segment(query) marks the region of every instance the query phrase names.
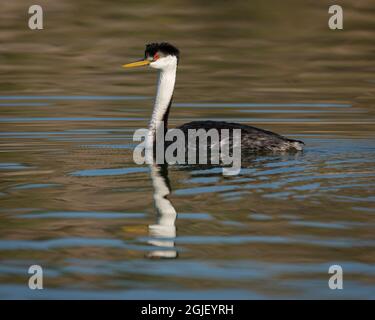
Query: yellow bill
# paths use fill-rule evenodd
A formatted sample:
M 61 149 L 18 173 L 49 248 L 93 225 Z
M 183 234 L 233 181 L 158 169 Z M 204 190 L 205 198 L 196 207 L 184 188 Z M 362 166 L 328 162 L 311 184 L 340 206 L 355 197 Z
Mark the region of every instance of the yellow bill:
M 142 61 L 138 61 L 126 64 L 123 65 L 124 68 L 129 68 L 138 67 L 142 66 L 149 65 L 151 61 L 147 60 L 140 60 Z

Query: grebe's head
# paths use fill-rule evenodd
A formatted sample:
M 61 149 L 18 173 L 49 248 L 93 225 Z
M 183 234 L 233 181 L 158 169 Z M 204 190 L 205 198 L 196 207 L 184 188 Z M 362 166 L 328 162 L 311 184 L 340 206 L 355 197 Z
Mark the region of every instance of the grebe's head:
M 145 50 L 144 59 L 131 63 L 123 65 L 123 67 L 128 68 L 148 65 L 153 68 L 158 69 L 162 69 L 162 70 L 177 66 L 179 58 L 179 50 L 174 46 L 165 42 L 160 43 L 155 43 L 147 44 Z

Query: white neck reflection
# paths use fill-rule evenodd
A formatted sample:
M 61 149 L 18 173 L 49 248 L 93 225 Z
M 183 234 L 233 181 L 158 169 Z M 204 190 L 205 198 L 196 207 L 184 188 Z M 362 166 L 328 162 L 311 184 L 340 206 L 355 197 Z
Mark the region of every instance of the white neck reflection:
M 171 202 L 166 198 L 170 193 L 170 189 L 168 185 L 168 179 L 167 175 L 168 171 L 167 165 L 159 166 L 155 164 L 150 164 L 150 171 L 154 192 L 154 201 L 157 213 L 157 220 L 156 224 L 150 225 L 149 230 L 150 237 L 154 238 L 148 242 L 156 247 L 160 247 L 160 250 L 154 250 L 148 254 L 149 257 L 162 258 L 177 258 L 177 252 L 175 249 L 175 244 L 174 239 L 176 236 L 176 228 L 175 223 L 177 215 L 176 211 Z

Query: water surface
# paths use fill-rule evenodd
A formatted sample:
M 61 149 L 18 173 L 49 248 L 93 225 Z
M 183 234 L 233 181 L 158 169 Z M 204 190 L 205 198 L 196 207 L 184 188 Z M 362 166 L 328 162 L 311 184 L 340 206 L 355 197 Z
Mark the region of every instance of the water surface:
M 252 1 L 212 2 L 184 1 L 171 5 L 170 1 L 159 1 L 150 6 L 149 2 L 89 1 L 40 2 L 46 7 L 45 30 L 34 32 L 26 29 L 25 14 L 28 1 L 4 3 L 0 23 L 0 61 L 2 70 L 0 82 L 0 298 L 122 298 L 127 299 L 214 298 L 375 298 L 374 244 L 375 160 L 374 11 L 370 1 L 344 2 L 345 30 L 336 32 L 327 29 L 328 5 L 325 1 L 302 2 Z M 141 57 L 145 42 L 167 40 L 178 45 L 182 53 L 170 122 L 171 127 L 196 119 L 227 120 L 251 124 L 305 141 L 307 150 L 301 155 L 259 156 L 243 168 L 238 176 L 224 177 L 220 168 L 205 169 L 169 167 L 166 171 L 171 185 L 170 204 L 178 214 L 159 218 L 154 203 L 155 188 L 149 167 L 136 165 L 132 158 L 134 130 L 146 127 L 151 113 L 156 74 L 148 68 L 125 72 L 120 65 Z M 32 263 L 44 267 L 44 291 L 29 291 L 27 269 Z M 328 289 L 328 268 L 335 263 L 344 268 L 344 291 Z

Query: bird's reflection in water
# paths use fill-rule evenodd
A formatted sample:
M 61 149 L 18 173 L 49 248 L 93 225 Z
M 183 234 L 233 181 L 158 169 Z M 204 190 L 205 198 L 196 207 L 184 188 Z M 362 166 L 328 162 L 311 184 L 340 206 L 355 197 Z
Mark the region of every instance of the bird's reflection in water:
M 150 165 L 150 172 L 153 188 L 153 192 L 154 202 L 157 214 L 157 219 L 156 224 L 149 225 L 149 235 L 151 240 L 147 242 L 156 248 L 145 256 L 151 258 L 166 258 L 173 259 L 178 257 L 178 253 L 175 247 L 176 229 L 176 223 L 177 213 L 171 202 L 168 198 L 171 192 L 170 183 L 168 177 L 168 164 L 158 165 L 154 163 Z M 258 168 L 270 162 L 277 160 L 283 161 L 299 159 L 302 153 L 298 152 L 293 154 L 281 154 L 262 158 L 257 161 L 255 155 L 248 155 L 242 158 L 242 168 Z M 222 166 L 218 165 L 206 164 L 208 165 L 200 165 L 186 166 L 179 167 L 180 170 L 197 170 L 217 168 L 222 169 Z
M 149 240 L 149 244 L 155 246 L 155 250 L 153 250 L 147 254 L 147 258 L 167 258 L 172 259 L 178 256 L 175 246 L 176 228 L 175 224 L 177 213 L 171 202 L 167 198 L 171 191 L 168 175 L 168 165 L 162 165 L 150 164 L 150 172 L 154 193 L 153 192 L 155 206 L 157 213 L 157 219 L 156 224 L 149 225 L 149 233 L 151 240 Z

